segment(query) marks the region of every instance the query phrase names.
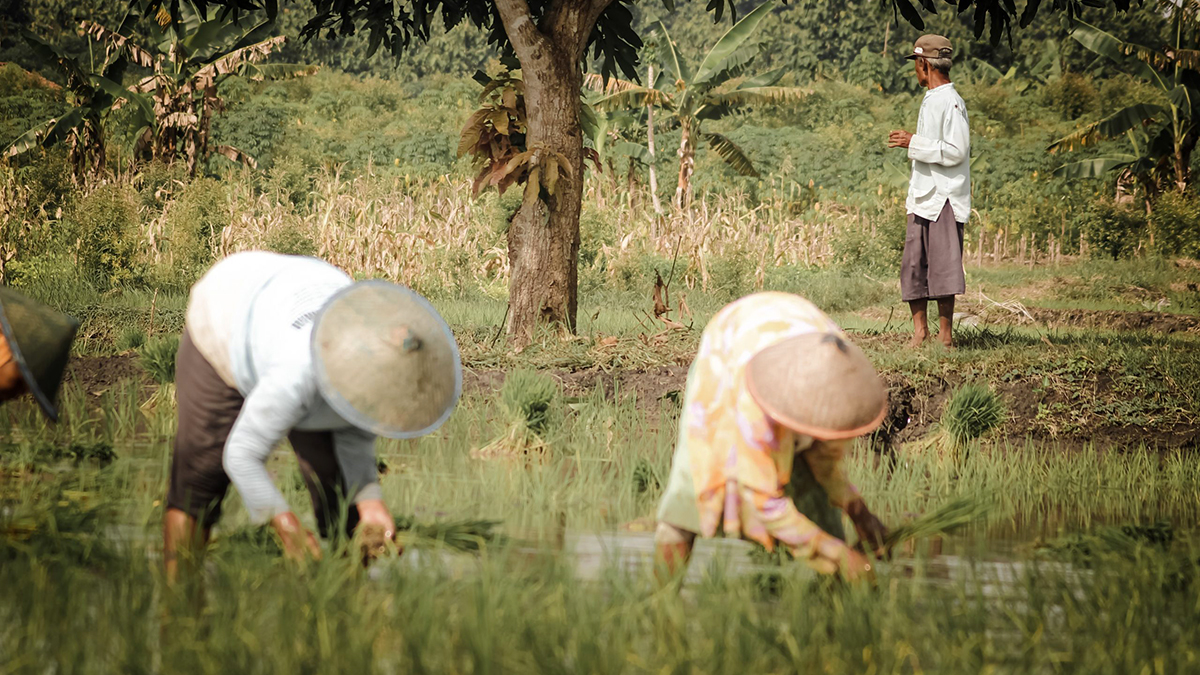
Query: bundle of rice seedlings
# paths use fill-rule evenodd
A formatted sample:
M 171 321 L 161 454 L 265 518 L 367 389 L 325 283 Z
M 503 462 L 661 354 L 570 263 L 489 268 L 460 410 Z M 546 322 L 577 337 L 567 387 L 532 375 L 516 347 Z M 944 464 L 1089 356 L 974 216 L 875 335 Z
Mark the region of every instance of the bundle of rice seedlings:
M 985 518 L 992 508 L 992 499 L 989 494 L 964 496 L 951 500 L 934 510 L 891 530 L 885 541 L 885 549 L 890 550 L 911 540 L 942 536 Z
M 986 386 L 973 383 L 962 386 L 953 394 L 942 416 L 941 426 L 955 447 L 961 447 L 974 440 L 983 436 L 1003 423 L 1005 415 L 1005 407 L 998 395 Z
M 544 438 L 560 420 L 561 412 L 560 408 L 561 396 L 558 385 L 550 376 L 531 370 L 517 370 L 507 376 L 500 392 L 501 405 L 509 422 L 506 432 L 486 445 L 471 452 L 473 458 L 526 457 L 543 453 L 549 448 Z
M 998 395 L 985 385 L 970 383 L 962 386 L 951 395 L 940 420 L 932 434 L 917 444 L 917 450 L 935 449 L 957 460 L 968 445 L 1001 425 L 1006 415 L 1004 403 Z
M 481 519 L 467 519 L 426 523 L 418 523 L 410 518 L 396 519 L 397 539 L 403 544 L 418 547 L 433 545 L 444 546 L 452 550 L 464 552 L 477 551 L 485 546 L 501 542 L 503 537 L 494 531 L 501 521 Z
M 153 379 L 160 384 L 175 383 L 175 361 L 180 342 L 180 335 L 168 335 L 166 336 L 159 336 L 146 341 L 139 350 L 142 366 Z

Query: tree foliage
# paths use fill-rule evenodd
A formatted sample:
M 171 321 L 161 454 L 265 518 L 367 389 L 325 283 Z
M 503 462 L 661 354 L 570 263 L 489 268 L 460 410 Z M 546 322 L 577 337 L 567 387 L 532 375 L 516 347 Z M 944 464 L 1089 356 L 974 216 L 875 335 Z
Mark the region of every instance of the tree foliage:
M 669 113 L 670 126 L 681 130 L 679 154 L 680 166 L 675 205 L 683 206 L 690 202 L 692 190 L 691 179 L 694 169 L 695 145 L 697 136 L 707 142 L 710 148 L 738 173 L 745 176 L 758 176 L 754 164 L 738 145 L 720 133 L 703 131 L 702 125 L 706 121 L 719 119 L 748 107 L 777 105 L 798 102 L 808 93 L 804 89 L 776 85 L 786 73 L 781 69 L 746 77 L 757 57 L 757 50 L 748 48 L 748 42 L 761 22 L 769 16 L 776 3 L 770 0 L 749 13 L 731 27 L 695 67 L 682 53 L 664 25 L 660 23 L 657 30 L 662 39 L 665 74 L 658 82 L 641 85 L 626 81 L 610 80 L 607 84 L 595 77 L 586 80 L 590 85 L 608 93 L 594 105 L 599 110 L 641 109 L 647 106 L 659 107 Z M 726 86 L 737 80 L 742 80 L 731 88 Z

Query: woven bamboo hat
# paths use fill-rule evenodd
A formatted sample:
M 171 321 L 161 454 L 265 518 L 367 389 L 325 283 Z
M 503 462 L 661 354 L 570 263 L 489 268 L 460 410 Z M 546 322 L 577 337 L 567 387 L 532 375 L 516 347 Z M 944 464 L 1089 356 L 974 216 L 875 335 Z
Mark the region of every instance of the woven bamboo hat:
M 8 287 L 0 287 L 0 327 L 12 353 L 25 384 L 49 419 L 57 422 L 58 412 L 56 402 L 58 392 L 69 357 L 70 348 L 79 324 L 74 318 L 34 301 Z
M 791 430 L 822 440 L 850 439 L 871 432 L 881 424 L 887 409 L 886 389 L 866 355 L 857 347 L 837 333 L 814 333 L 787 339 L 758 352 L 747 365 L 746 376 L 750 394 L 771 418 Z
M 369 281 L 352 284 L 338 292 L 326 304 L 316 321 L 311 343 L 318 382 L 322 394 L 337 413 L 357 427 L 388 438 L 414 438 L 434 431 L 449 417 L 461 393 L 462 371 L 458 348 L 448 325 L 425 298 L 405 287 L 383 281 Z

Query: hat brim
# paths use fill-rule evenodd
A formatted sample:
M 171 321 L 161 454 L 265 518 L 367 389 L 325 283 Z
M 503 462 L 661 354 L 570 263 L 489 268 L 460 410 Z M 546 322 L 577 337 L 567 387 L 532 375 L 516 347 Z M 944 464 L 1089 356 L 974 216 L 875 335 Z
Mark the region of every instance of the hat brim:
M 856 428 L 840 430 L 825 428 L 805 423 L 788 415 L 773 405 L 756 391 L 754 378 L 747 378 L 747 387 L 751 396 L 755 401 L 772 420 L 794 432 L 810 436 L 818 440 L 842 440 L 855 438 L 872 432 L 880 426 L 885 418 L 888 408 L 886 396 L 880 411 L 873 420 Z
M 58 410 L 55 402 L 50 399 L 42 389 L 22 353 L 20 346 L 14 337 L 15 333 L 1 304 L 0 306 L 0 329 L 3 333 L 22 378 L 29 392 L 34 398 L 45 415 L 53 422 L 58 422 Z
M 329 298 L 314 321 L 310 346 L 319 389 L 323 397 L 337 414 L 356 427 L 381 437 L 393 439 L 414 439 L 428 434 L 440 428 L 454 411 L 461 396 L 463 383 L 463 374 L 460 354 L 451 329 L 434 307 L 424 297 L 410 289 L 399 287 L 410 295 L 411 299 L 437 319 L 441 333 L 452 351 L 454 367 L 454 385 L 452 398 L 440 416 L 432 423 L 420 429 L 408 429 L 388 425 L 366 414 L 353 405 L 338 389 L 332 381 L 326 368 L 322 350 L 318 342 L 320 326 L 329 308 L 346 295 L 371 285 L 396 286 L 388 282 L 380 280 L 370 280 L 356 283 L 345 287 Z

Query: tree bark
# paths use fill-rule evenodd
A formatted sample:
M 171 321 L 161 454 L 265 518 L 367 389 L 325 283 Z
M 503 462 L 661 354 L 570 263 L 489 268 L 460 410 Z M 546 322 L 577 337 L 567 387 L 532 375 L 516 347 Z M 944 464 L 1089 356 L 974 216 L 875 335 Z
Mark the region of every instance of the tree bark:
M 658 194 L 658 186 L 655 162 L 656 158 L 653 111 L 653 105 L 647 105 L 647 137 L 650 160 L 648 170 L 650 191 L 654 210 L 656 215 L 663 215 L 663 210 Z M 654 74 L 654 67 L 652 63 L 648 67 L 647 86 L 653 88 L 655 83 Z
M 581 61 L 591 29 L 611 0 L 553 0 L 535 26 L 526 0 L 496 0 L 496 5 L 513 48 L 521 64 L 524 79 L 528 129 L 526 148 L 564 157 L 569 164 L 569 175 L 559 178 L 554 195 L 528 189 L 508 231 L 510 270 L 508 339 L 518 349 L 530 343 L 539 324 L 556 324 L 573 332 L 576 325 L 578 276 L 579 222 L 582 198 L 583 142 L 579 116 L 582 79 Z

